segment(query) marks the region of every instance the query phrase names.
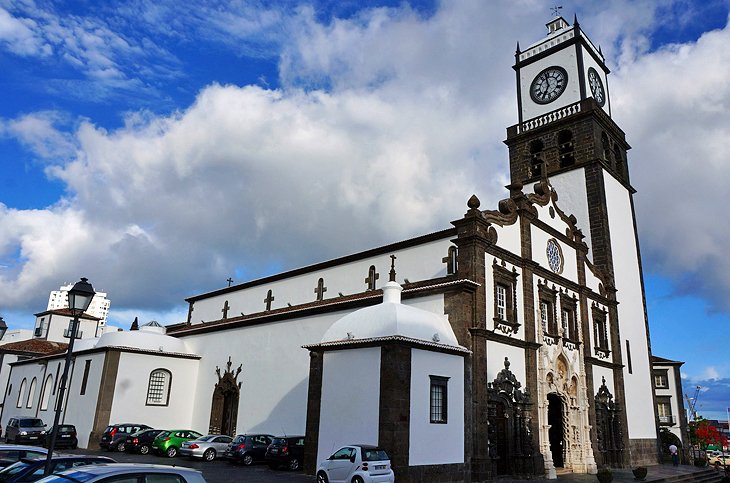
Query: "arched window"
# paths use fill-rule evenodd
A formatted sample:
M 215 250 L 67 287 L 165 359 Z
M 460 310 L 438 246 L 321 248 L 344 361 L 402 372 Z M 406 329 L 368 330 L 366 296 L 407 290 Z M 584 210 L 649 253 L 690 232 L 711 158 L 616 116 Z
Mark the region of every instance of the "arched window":
M 21 383 L 19 390 L 19 392 L 16 407 L 18 408 L 22 407 L 22 406 L 24 399 L 26 388 L 27 382 L 25 378 L 24 378 Z
M 542 152 L 544 148 L 544 143 L 540 140 L 535 140 L 530 143 L 530 151 L 531 173 L 532 176 L 541 176 L 543 168 L 544 162 L 542 158 Z
M 33 404 L 36 387 L 37 383 L 37 379 L 34 377 L 30 383 L 30 387 L 28 392 L 28 396 L 26 404 L 26 408 L 31 408 Z
M 455 274 L 457 271 L 457 256 L 458 254 L 456 246 L 450 246 L 447 253 L 447 257 L 446 257 L 441 260 L 447 264 L 447 274 Z
M 613 150 L 614 152 L 614 159 L 616 172 L 619 174 L 623 174 L 623 158 L 620 146 L 616 143 Z
M 53 388 L 53 377 L 49 374 L 47 377 L 44 385 L 41 399 L 40 410 L 47 410 L 48 405 Z
M 574 154 L 574 149 L 573 136 L 571 130 L 561 130 L 558 135 L 559 154 L 560 164 L 561 167 L 568 167 L 574 165 L 575 161 Z
M 146 405 L 161 406 L 167 406 L 169 403 L 169 399 L 172 375 L 171 372 L 165 369 L 156 369 L 150 372 Z
M 610 145 L 609 140 L 607 134 L 603 131 L 601 138 L 601 139 L 603 158 L 606 161 L 610 161 Z

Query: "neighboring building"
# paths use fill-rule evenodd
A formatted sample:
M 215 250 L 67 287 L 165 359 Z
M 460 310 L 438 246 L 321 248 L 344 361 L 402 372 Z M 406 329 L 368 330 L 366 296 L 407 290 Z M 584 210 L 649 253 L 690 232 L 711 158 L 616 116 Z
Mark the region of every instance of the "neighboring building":
M 176 426 L 229 434 L 252 432 L 306 434 L 305 470 L 309 471 L 336 446 L 354 441 L 382 445 L 390 451 L 399 481 L 485 481 L 503 475 L 536 474 L 554 478 L 559 468 L 579 473 L 595 473 L 598 466 L 631 467 L 658 462 L 655 407 L 640 261 L 624 132 L 612 121 L 605 60 L 579 27 L 559 17 L 548 23 L 549 37 L 516 54 L 518 123 L 507 130 L 511 179 L 508 196 L 493 210 L 483 210 L 476 195 L 468 199 L 466 212 L 436 232 L 272 276 L 190 297 L 187 321 L 165 328 L 154 325 L 77 342 L 63 421 L 78 426 L 80 446 L 94 445 L 106 425 L 131 419 L 158 427 Z M 21 401 L 18 391 L 35 379 L 44 385 L 25 406 L 2 411 L 0 425 L 14 415 L 33 414 L 48 418 L 62 354 L 14 362 L 5 400 Z
M 652 355 L 652 368 L 656 406 L 657 422 L 660 429 L 665 428 L 677 436 L 686 448 L 689 444 L 689 431 L 686 413 L 684 409 L 684 395 L 681 378 L 680 369 L 684 362 L 670 360 Z
M 110 307 L 110 300 L 106 298 L 107 293 L 97 291 L 86 313 L 100 319 L 100 328 L 106 324 L 108 316 L 108 312 Z M 51 310 L 68 308 L 68 292 L 73 288 L 74 283 L 62 285 L 59 290 L 50 292 L 47 310 Z

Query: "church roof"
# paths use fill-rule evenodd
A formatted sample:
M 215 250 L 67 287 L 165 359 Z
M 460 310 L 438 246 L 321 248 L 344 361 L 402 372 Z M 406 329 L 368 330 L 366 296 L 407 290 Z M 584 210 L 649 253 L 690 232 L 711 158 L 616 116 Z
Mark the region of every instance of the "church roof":
M 29 339 L 20 341 L 7 343 L 0 346 L 0 352 L 11 353 L 31 354 L 36 355 L 49 355 L 64 352 L 69 344 L 39 339 Z
M 60 315 L 62 316 L 73 317 L 74 313 L 71 309 L 67 308 L 62 308 L 60 309 L 56 309 L 48 310 L 34 314 L 37 317 L 44 315 L 51 314 Z M 86 313 L 79 314 L 79 318 L 83 319 L 94 320 L 98 321 L 102 319 Z
M 363 308 L 346 315 L 333 324 L 325 333 L 321 341 L 323 345 L 331 343 L 380 339 L 398 337 L 447 346 L 460 346 L 446 316 L 438 314 L 400 303 L 402 287 L 394 281 L 389 281 L 383 288 L 383 303 Z

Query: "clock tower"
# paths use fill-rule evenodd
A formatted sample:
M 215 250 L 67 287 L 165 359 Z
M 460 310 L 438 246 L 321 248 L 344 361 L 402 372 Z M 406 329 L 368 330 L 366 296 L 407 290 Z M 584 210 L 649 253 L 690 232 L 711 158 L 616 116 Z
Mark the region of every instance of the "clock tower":
M 554 189 L 566 214 L 573 216 L 584 235 L 593 269 L 601 273 L 604 283 L 600 290 L 612 303 L 609 315 L 611 350 L 608 355 L 591 346 L 590 307 L 580 307 L 580 315 L 587 389 L 590 397 L 598 397 L 599 388 L 607 388 L 621 409 L 620 445 L 624 458 L 619 464 L 636 466 L 656 462 L 657 429 L 651 380 L 650 343 L 633 198 L 635 191 L 630 182 L 626 153 L 630 149 L 624 133 L 612 119 L 607 67 L 601 50 L 592 43 L 575 18 L 572 26 L 561 16 L 547 23 L 547 36 L 522 51 L 518 45 L 515 57 L 518 115 L 518 123 L 508 128 L 506 143 L 509 149 L 511 183 L 515 186 L 532 184 L 546 179 Z M 599 466 L 607 462 L 601 454 L 606 444 L 596 432 L 595 400 L 590 405 L 592 442 Z

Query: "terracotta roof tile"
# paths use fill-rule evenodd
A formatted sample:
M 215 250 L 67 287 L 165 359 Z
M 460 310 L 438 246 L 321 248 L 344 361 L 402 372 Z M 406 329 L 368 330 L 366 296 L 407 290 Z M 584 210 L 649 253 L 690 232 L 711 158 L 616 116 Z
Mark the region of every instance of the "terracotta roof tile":
M 7 352 L 31 354 L 46 355 L 65 352 L 69 344 L 38 339 L 30 339 L 1 345 L 0 346 L 0 352 Z

